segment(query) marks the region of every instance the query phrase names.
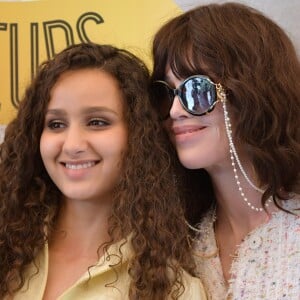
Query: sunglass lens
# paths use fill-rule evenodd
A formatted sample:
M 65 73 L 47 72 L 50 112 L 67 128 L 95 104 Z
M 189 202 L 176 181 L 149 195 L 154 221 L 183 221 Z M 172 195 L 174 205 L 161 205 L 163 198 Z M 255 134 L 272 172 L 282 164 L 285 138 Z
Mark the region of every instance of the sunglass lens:
M 193 77 L 186 81 L 182 87 L 181 97 L 183 104 L 187 109 L 189 111 L 196 114 L 203 114 L 210 110 L 212 106 L 216 100 L 216 90 L 215 85 L 205 78 L 201 77 Z
M 163 121 L 165 118 L 166 120 L 169 115 L 170 110 L 172 106 L 174 95 L 172 97 L 172 90 L 165 85 L 164 83 L 160 82 L 155 82 L 153 86 L 152 93 L 153 91 L 152 100 L 153 105 L 154 103 L 154 108 L 158 111 L 159 115 Z

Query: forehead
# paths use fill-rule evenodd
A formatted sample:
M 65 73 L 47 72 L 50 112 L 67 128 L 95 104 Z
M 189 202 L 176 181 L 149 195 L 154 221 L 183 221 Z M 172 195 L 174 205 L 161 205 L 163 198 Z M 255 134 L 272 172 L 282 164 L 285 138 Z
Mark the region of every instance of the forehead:
M 102 70 L 98 69 L 83 69 L 81 70 L 76 70 L 68 71 L 60 76 L 56 83 L 53 87 L 50 94 L 50 101 L 48 105 L 49 107 L 58 106 L 58 107 L 62 106 L 71 111 L 73 105 L 90 106 L 107 106 L 117 110 L 121 109 L 123 106 L 123 96 L 117 81 L 113 76 Z

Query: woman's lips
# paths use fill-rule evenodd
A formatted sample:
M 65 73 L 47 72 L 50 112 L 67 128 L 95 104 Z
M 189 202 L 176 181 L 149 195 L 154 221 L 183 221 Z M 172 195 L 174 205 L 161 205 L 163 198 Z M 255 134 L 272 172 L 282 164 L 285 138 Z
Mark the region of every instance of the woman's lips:
M 171 132 L 176 143 L 181 143 L 191 141 L 195 139 L 193 138 L 198 138 L 199 133 L 200 133 L 202 134 L 201 130 L 202 131 L 207 127 L 203 126 L 180 126 L 176 127 L 173 127 L 171 131 Z
M 184 134 L 193 133 L 197 131 L 203 130 L 203 129 L 207 127 L 203 126 L 184 126 L 182 127 L 173 127 L 172 130 L 173 134 L 176 135 L 180 135 Z

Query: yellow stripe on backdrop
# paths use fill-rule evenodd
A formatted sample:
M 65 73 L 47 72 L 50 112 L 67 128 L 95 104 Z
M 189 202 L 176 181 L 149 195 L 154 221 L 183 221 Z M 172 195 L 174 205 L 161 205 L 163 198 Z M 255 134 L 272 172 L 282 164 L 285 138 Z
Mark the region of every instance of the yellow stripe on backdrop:
M 41 62 L 71 44 L 88 41 L 111 44 L 132 51 L 146 61 L 151 69 L 151 61 L 150 46 L 153 35 L 157 28 L 167 20 L 180 12 L 180 8 L 171 0 L 93 0 L 42 0 L 40 1 L 18 1 L 0 2 L 0 110 L 0 124 L 7 124 L 16 113 L 16 109 L 27 85 Z

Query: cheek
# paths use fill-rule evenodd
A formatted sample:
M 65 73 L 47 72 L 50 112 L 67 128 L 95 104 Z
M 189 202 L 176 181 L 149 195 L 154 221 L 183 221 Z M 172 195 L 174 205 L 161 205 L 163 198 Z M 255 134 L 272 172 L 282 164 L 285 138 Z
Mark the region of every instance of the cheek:
M 99 140 L 99 144 L 97 145 L 100 154 L 109 158 L 119 164 L 128 148 L 128 135 L 127 130 L 121 128 L 117 131 L 116 131 L 103 139 Z
M 44 160 L 44 158 L 47 152 L 47 145 L 44 133 L 42 133 L 40 140 L 40 152 L 43 162 Z
M 42 133 L 40 140 L 40 152 L 42 159 L 44 163 L 45 164 L 49 158 L 52 158 L 57 152 L 58 154 L 58 148 L 59 148 L 57 144 L 54 140 L 45 133 Z
M 227 160 L 227 159 L 229 156 L 229 143 L 228 139 L 224 122 L 223 123 L 223 119 L 215 129 L 215 137 L 216 137 L 214 141 L 215 143 L 213 147 L 215 149 L 213 149 L 217 156 L 221 159 Z
M 227 135 L 225 127 L 225 125 L 221 124 L 220 126 L 216 128 L 217 133 L 216 131 L 217 140 L 219 141 L 220 145 L 223 149 L 228 150 L 227 153 L 229 150 L 229 144 Z

